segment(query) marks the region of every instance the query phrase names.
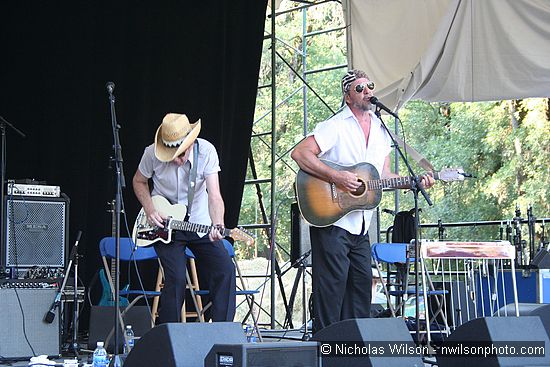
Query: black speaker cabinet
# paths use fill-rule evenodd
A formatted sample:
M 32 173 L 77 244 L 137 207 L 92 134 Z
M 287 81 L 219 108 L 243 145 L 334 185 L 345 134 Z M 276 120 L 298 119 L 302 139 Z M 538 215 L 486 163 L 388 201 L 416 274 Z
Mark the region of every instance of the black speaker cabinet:
M 538 269 L 550 269 L 550 254 L 547 249 L 542 249 L 536 254 L 531 262 L 530 267 Z
M 157 326 L 152 329 L 136 342 L 135 346 L 128 355 L 124 364 L 125 367 L 149 367 L 153 366 L 172 367 L 193 367 L 202 366 L 205 358 L 215 344 L 229 343 L 234 344 L 245 343 L 246 339 L 240 323 L 227 322 L 217 322 L 213 323 L 170 323 Z
M 271 342 L 267 343 L 224 344 L 217 344 L 213 346 L 204 361 L 204 367 L 316 367 L 320 366 L 320 360 L 318 354 L 318 344 L 314 342 Z
M 536 316 L 540 317 L 541 321 L 546 332 L 550 339 L 550 304 L 518 303 L 519 316 Z M 515 308 L 514 304 L 510 304 L 499 309 L 493 316 L 515 316 Z
M 58 198 L 20 196 L 6 197 L 6 219 L 3 224 L 6 230 L 6 248 L 4 254 L 3 264 L 7 267 L 28 268 L 35 266 L 54 267 L 64 267 L 68 236 L 67 235 L 68 225 L 69 199 L 65 196 Z
M 88 344 L 88 349 L 95 350 L 98 341 L 106 341 L 106 338 L 113 328 L 114 322 L 114 307 L 110 306 L 92 306 L 90 316 L 90 320 Z M 149 307 L 145 306 L 133 306 L 124 314 L 123 319 L 125 325 L 131 325 L 134 332 L 134 337 L 139 338 L 146 334 L 151 328 L 151 316 Z M 114 332 L 106 348 L 109 353 L 114 353 Z M 119 352 L 122 352 L 123 340 L 123 330 L 119 328 Z M 121 307 L 119 310 L 124 311 L 125 307 Z
M 532 366 L 550 366 L 550 356 L 547 350 L 550 342 L 539 317 L 529 316 L 519 317 L 494 317 L 478 318 L 465 323 L 454 330 L 441 347 L 453 352 L 437 354 L 437 366 L 444 367 L 481 366 L 485 367 Z M 542 356 L 533 356 L 534 350 L 523 349 L 523 355 L 521 347 L 532 348 L 541 346 L 545 348 L 546 354 Z M 482 348 L 493 348 L 495 354 L 485 355 L 477 350 L 491 350 Z M 506 349 L 518 353 L 513 356 L 505 354 Z M 465 352 L 465 347 L 476 352 Z
M 45 314 L 49 311 L 50 307 L 56 296 L 56 289 L 28 289 L 0 288 L 0 362 L 4 359 L 8 360 L 23 359 L 27 360 L 35 354 L 39 355 L 58 356 L 60 352 L 60 318 L 57 312 L 52 323 L 48 324 L 43 321 Z
M 305 220 L 301 214 L 297 203 L 291 203 L 291 247 L 290 260 L 293 267 L 299 267 L 299 262 L 302 260 L 305 266 L 311 266 L 311 254 L 307 252 L 311 250 L 311 243 L 309 229 L 309 225 Z
M 413 366 L 420 367 L 424 366 L 421 356 L 412 353 L 404 352 L 415 348 L 415 344 L 403 319 L 397 318 L 387 318 L 371 319 L 366 318 L 345 320 L 331 325 L 321 330 L 315 334 L 313 339 L 320 342 L 320 350 L 323 367 L 338 367 L 342 366 L 349 367 L 392 367 Z M 340 346 L 344 345 L 346 353 L 336 353 L 336 345 Z M 362 353 L 351 354 L 355 350 L 359 350 Z M 403 352 L 394 352 L 397 348 Z M 367 356 L 363 351 L 371 352 Z M 328 347 L 322 345 L 328 343 Z M 355 342 L 353 347 L 351 342 Z

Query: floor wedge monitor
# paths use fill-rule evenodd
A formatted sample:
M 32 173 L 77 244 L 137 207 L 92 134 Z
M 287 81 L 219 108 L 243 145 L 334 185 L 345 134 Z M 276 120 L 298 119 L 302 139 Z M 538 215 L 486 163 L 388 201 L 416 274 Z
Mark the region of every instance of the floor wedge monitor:
M 437 356 L 437 363 L 439 367 L 455 367 L 472 366 L 495 367 L 528 366 L 550 366 L 550 354 L 547 350 L 550 342 L 539 317 L 533 316 L 523 316 L 513 317 L 487 317 L 474 319 L 458 327 L 442 345 Z
M 231 343 L 243 343 L 247 341 L 240 323 L 226 322 L 215 322 L 213 323 L 173 323 L 163 324 L 155 327 L 138 340 L 126 359 L 123 367 L 149 367 L 153 366 L 172 367 L 192 367 L 203 366 L 204 360 L 214 344 Z
M 313 339 L 320 342 L 320 351 L 323 367 L 393 367 L 410 366 L 423 367 L 424 365 L 407 327 L 403 319 L 393 318 L 379 318 L 373 319 L 366 318 L 345 320 L 331 325 L 316 333 Z

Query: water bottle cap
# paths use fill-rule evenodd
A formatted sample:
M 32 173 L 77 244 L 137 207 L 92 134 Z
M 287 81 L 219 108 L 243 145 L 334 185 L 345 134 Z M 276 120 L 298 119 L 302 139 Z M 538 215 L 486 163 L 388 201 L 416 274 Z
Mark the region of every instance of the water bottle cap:
M 98 341 L 97 343 L 97 347 L 103 347 L 104 346 L 104 342 L 102 341 Z

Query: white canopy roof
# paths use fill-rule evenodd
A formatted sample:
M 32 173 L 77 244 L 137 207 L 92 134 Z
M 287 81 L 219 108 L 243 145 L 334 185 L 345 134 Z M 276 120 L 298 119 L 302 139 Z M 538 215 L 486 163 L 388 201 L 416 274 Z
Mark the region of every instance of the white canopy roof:
M 377 96 L 390 108 L 400 107 L 410 99 L 420 99 L 428 101 L 481 101 L 550 96 L 550 0 L 344 0 L 343 5 L 348 31 L 348 62 L 352 67 L 364 70 L 377 84 Z

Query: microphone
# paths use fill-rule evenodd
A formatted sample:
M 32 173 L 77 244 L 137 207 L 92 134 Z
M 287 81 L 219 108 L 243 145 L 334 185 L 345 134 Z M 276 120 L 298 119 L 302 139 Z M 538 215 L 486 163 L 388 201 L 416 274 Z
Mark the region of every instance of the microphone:
M 45 315 L 43 319 L 44 322 L 50 324 L 54 321 L 55 317 L 55 311 L 58 305 L 58 302 L 57 297 L 56 297 L 49 310 Z
M 370 103 L 374 105 L 380 109 L 386 112 L 392 116 L 398 119 L 399 119 L 398 115 L 392 111 L 378 100 L 378 98 L 374 96 L 373 95 L 370 99 Z
M 112 82 L 107 82 L 106 84 L 106 88 L 109 94 L 112 94 L 114 90 L 115 86 L 116 85 Z

